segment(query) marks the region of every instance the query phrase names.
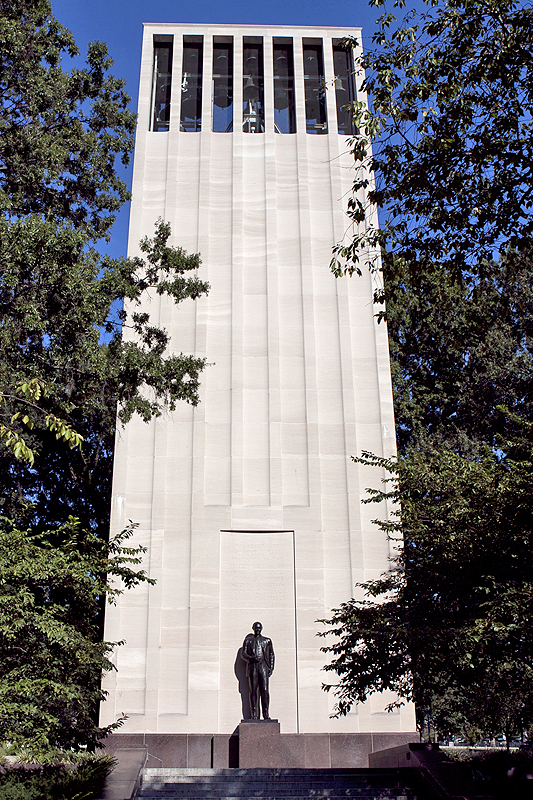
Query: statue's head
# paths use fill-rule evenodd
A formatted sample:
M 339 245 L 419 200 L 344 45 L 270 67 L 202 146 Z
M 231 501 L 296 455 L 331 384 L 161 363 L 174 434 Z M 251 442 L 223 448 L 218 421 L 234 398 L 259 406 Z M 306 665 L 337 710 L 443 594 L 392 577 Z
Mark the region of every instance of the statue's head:
M 254 622 L 252 626 L 252 630 L 253 630 L 256 636 L 260 634 L 262 630 L 263 625 L 259 622 Z

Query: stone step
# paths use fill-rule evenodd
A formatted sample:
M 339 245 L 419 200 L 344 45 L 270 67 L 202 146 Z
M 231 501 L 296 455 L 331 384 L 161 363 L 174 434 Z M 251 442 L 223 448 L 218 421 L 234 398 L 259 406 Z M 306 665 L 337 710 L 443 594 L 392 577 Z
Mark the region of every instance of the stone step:
M 212 798 L 219 797 L 228 798 L 245 797 L 266 799 L 273 796 L 287 798 L 299 798 L 311 796 L 317 798 L 345 798 L 349 797 L 358 798 L 377 795 L 414 797 L 418 791 L 412 788 L 383 786 L 367 787 L 353 787 L 344 791 L 340 791 L 333 788 L 319 792 L 310 787 L 297 790 L 279 790 L 274 787 L 269 790 L 259 791 L 234 790 L 229 792 L 212 790 L 202 793 L 192 792 L 186 789 L 168 785 L 164 786 L 142 786 L 140 797 L 170 796 L 175 797 L 207 797 Z
M 203 795 L 192 795 L 187 792 L 177 792 L 175 788 L 163 790 L 142 789 L 138 798 L 150 798 L 150 800 L 171 800 L 175 798 L 205 797 L 211 800 L 243 800 L 243 798 L 254 798 L 258 797 L 262 800 L 302 800 L 302 798 L 319 798 L 326 797 L 330 800 L 346 800 L 346 798 L 354 798 L 358 800 L 422 800 L 426 796 L 419 790 L 394 787 L 375 787 L 356 792 L 338 794 L 333 791 L 326 795 L 315 793 L 311 788 L 305 793 L 292 794 L 280 792 L 258 795 L 254 793 L 226 794 L 207 793 Z
M 255 781 L 239 781 L 214 783 L 153 780 L 148 782 L 144 781 L 142 786 L 157 788 L 175 787 L 178 791 L 182 786 L 184 791 L 200 794 L 207 792 L 227 792 L 228 794 L 239 793 L 244 790 L 252 792 L 258 796 L 266 795 L 274 791 L 289 792 L 296 795 L 310 788 L 318 795 L 326 795 L 333 790 L 337 793 L 341 794 L 355 789 L 359 790 L 383 786 L 388 787 L 402 785 L 404 782 L 379 780 L 369 781 L 358 781 L 340 782 L 333 780 L 325 784 L 309 781 L 295 782 Z
M 272 779 L 277 780 L 284 779 L 297 781 L 302 779 L 315 781 L 337 779 L 349 779 L 381 777 L 400 776 L 408 774 L 410 770 L 391 768 L 376 768 L 372 769 L 360 768 L 325 769 L 273 768 L 222 769 L 196 768 L 144 768 L 143 774 L 146 779 L 157 778 L 187 780 L 204 780 L 208 781 L 229 780 L 265 780 Z
M 407 769 L 342 769 L 338 770 L 288 769 L 144 769 L 143 782 L 139 797 L 154 800 L 170 800 L 174 798 L 189 798 L 193 800 L 245 800 L 256 798 L 263 800 L 301 800 L 305 798 L 326 798 L 330 800 L 345 800 L 350 797 L 359 800 L 424 800 L 424 794 L 418 787 L 416 774 Z
M 171 800 L 171 798 L 208 798 L 208 800 L 241 800 L 248 798 L 257 798 L 257 800 L 301 800 L 305 798 L 327 798 L 327 800 L 346 800 L 346 798 L 354 798 L 354 800 L 384 800 L 391 797 L 395 800 L 423 800 L 426 796 L 421 789 L 413 789 L 381 786 L 356 790 L 348 790 L 343 793 L 338 793 L 334 790 L 327 793 L 318 793 L 311 788 L 306 791 L 301 791 L 297 793 L 283 792 L 274 790 L 268 793 L 244 792 L 239 793 L 215 792 L 208 792 L 201 794 L 192 793 L 178 790 L 174 787 L 161 788 L 143 787 L 138 796 L 152 800 Z
M 258 775 L 252 776 L 230 775 L 218 776 L 169 774 L 171 775 L 147 775 L 145 770 L 144 779 L 145 783 L 158 782 L 195 785 L 207 787 L 213 785 L 221 786 L 242 785 L 250 786 L 256 784 L 260 786 L 298 786 L 302 783 L 318 786 L 322 785 L 329 786 L 333 783 L 337 786 L 351 786 L 357 783 L 372 785 L 376 785 L 384 781 L 388 785 L 395 777 L 399 778 L 397 771 L 386 773 L 373 773 L 369 772 L 358 775 L 320 775 L 302 776 L 280 775 Z M 401 780 L 405 779 L 405 774 L 401 774 Z
M 384 778 L 379 775 L 363 775 L 359 777 L 341 776 L 342 777 L 293 778 L 283 775 L 278 778 L 271 776 L 252 778 L 244 778 L 237 776 L 233 778 L 211 778 L 202 776 L 196 777 L 192 775 L 187 776 L 171 775 L 167 776 L 157 775 L 150 777 L 145 775 L 143 779 L 147 782 L 156 781 L 163 781 L 167 783 L 175 783 L 206 786 L 216 785 L 220 786 L 237 784 L 250 786 L 256 784 L 263 786 L 281 786 L 290 785 L 299 786 L 301 782 L 317 786 L 324 785 L 329 786 L 333 779 L 336 786 L 351 786 L 359 781 L 365 781 L 373 786 Z M 384 780 L 389 781 L 391 777 Z
M 414 800 L 422 797 L 420 791 L 412 788 L 379 786 L 380 787 L 353 787 L 344 791 L 339 791 L 333 788 L 323 791 L 316 791 L 311 787 L 299 789 L 298 791 L 284 790 L 273 788 L 268 791 L 247 791 L 245 786 L 241 791 L 224 791 L 192 792 L 186 789 L 168 785 L 164 787 L 156 786 L 142 787 L 139 797 L 152 799 L 159 798 L 209 798 L 213 800 L 220 798 L 227 800 L 243 800 L 243 798 L 260 798 L 260 800 L 271 800 L 272 798 L 288 800 L 302 800 L 302 798 L 327 798 L 327 800 L 346 800 L 346 798 L 355 798 L 359 800 L 393 798 L 397 800 Z
M 247 793 L 257 797 L 267 796 L 274 793 L 290 794 L 296 796 L 300 795 L 305 796 L 310 789 L 318 797 L 327 797 L 333 794 L 345 796 L 355 795 L 377 788 L 403 788 L 403 784 L 382 781 L 370 782 L 340 786 L 333 781 L 329 785 L 325 786 L 308 783 L 278 785 L 271 783 L 266 785 L 245 783 L 238 785 L 189 784 L 166 782 L 155 782 L 143 783 L 143 790 L 159 791 L 164 790 L 186 793 L 191 796 L 204 796 L 208 794 L 222 795 L 227 794 L 235 795 Z

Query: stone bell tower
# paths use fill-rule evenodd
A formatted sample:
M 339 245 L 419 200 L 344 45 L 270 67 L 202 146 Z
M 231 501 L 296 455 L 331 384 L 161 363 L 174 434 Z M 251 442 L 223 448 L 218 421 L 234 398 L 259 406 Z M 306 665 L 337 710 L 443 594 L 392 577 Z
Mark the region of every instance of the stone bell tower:
M 343 36 L 361 37 L 359 29 L 149 24 L 144 27 L 129 253 L 136 256 L 140 237 L 151 234 L 159 216 L 172 225 L 172 243 L 202 255 L 201 277 L 212 284 L 209 296 L 176 307 L 165 298 L 147 296 L 143 307 L 171 333 L 171 349 L 206 357 L 209 363 L 202 377 L 201 404 L 195 409 L 184 404 L 147 425 L 135 419 L 117 434 L 111 530 L 120 531 L 130 519 L 140 524 L 135 539 L 148 548 L 144 566 L 157 583 L 127 591 L 107 614 L 105 639 L 126 641 L 115 653 L 117 671 L 106 677 L 102 724 L 127 714 L 122 734 L 230 735 L 246 712 L 246 684 L 239 649 L 254 620 L 261 621 L 276 650 L 276 667 L 270 681 L 271 711 L 285 734 L 384 734 L 404 742 L 415 729 L 412 707 L 386 713 L 391 697 L 376 695 L 340 720 L 330 718 L 334 698 L 322 691 L 324 656 L 316 620 L 353 595 L 355 582 L 376 578 L 388 565 L 389 541 L 370 520 L 388 511 L 360 504 L 368 486 L 379 486 L 382 476 L 349 460 L 364 449 L 387 457 L 396 450 L 386 328 L 376 323 L 371 275 L 336 281 L 328 270 L 332 246 L 350 232 L 344 212 L 355 174 L 346 142 L 354 132 L 344 105 L 361 95 L 362 76 L 354 73 L 352 52 L 341 47 Z

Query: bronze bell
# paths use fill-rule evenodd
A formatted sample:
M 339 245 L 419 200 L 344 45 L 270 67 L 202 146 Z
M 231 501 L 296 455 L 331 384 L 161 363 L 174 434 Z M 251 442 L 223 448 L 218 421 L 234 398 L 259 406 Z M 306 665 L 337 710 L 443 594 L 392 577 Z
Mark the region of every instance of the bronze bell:
M 246 101 L 255 101 L 259 99 L 259 88 L 254 82 L 253 77 L 248 77 L 243 89 L 243 99 Z

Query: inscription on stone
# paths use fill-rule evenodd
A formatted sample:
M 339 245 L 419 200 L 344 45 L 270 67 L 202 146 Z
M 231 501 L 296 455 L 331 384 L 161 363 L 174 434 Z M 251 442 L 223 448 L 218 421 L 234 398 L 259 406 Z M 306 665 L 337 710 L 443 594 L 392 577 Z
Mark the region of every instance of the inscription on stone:
M 223 532 L 221 536 L 221 564 L 222 608 L 245 609 L 289 609 L 294 607 L 294 573 L 292 532 L 276 533 L 231 533 Z

